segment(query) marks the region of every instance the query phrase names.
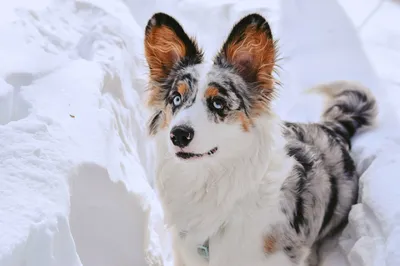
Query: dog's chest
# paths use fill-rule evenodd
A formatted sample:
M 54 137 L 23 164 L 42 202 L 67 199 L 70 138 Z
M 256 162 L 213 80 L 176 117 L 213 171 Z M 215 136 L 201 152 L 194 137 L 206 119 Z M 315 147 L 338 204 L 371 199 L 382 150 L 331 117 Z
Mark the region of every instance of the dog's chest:
M 238 213 L 237 217 L 232 218 L 228 223 L 215 234 L 210 237 L 204 237 L 205 232 L 187 232 L 179 236 L 177 243 L 183 259 L 185 266 L 246 266 L 291 265 L 289 259 L 277 245 L 273 238 L 274 230 L 274 225 L 280 222 L 280 216 L 272 210 L 249 212 L 246 215 Z

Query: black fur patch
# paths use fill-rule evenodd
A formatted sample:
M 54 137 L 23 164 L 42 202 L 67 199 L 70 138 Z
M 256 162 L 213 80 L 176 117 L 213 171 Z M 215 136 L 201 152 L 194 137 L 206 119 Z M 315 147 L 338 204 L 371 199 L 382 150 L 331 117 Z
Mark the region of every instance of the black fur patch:
M 300 227 L 304 225 L 305 225 L 306 221 L 304 214 L 304 201 L 302 197 L 306 182 L 306 175 L 303 167 L 297 166 L 295 166 L 295 172 L 298 174 L 299 178 L 296 188 L 296 206 L 293 215 L 293 219 L 290 224 L 295 229 L 297 234 L 300 234 Z
M 342 153 L 342 157 L 344 168 L 344 172 L 348 178 L 350 178 L 355 175 L 356 169 L 355 164 L 348 151 L 342 147 L 341 149 Z
M 285 246 L 287 247 L 284 247 L 284 249 L 287 253 L 288 252 L 292 251 L 293 247 L 289 246 Z
M 228 82 L 230 90 L 232 91 L 239 100 L 240 102 L 240 106 L 239 108 L 243 109 L 245 112 L 246 116 L 248 116 L 248 111 L 245 104 L 244 100 L 246 97 L 249 102 L 248 96 L 245 94 L 242 95 L 238 90 L 232 81 L 231 80 Z
M 336 207 L 338 203 L 338 186 L 336 177 L 331 175 L 329 180 L 330 182 L 330 197 L 329 202 L 326 208 L 324 217 L 322 225 L 319 232 L 321 233 L 325 228 L 333 217 Z
M 300 142 L 305 142 L 305 137 L 304 132 L 297 124 L 290 122 L 284 122 L 284 126 L 291 131 Z M 289 133 L 286 129 L 284 132 L 285 135 L 288 135 Z
M 158 111 L 150 120 L 150 122 L 148 126 L 148 130 L 150 135 L 155 135 L 157 132 L 161 118 L 162 111 Z
M 368 99 L 365 93 L 355 90 L 346 90 L 336 95 L 336 97 L 346 96 L 347 97 L 353 97 L 351 96 L 357 97 L 359 102 L 367 102 L 368 100 Z
M 302 253 L 299 248 L 298 244 L 291 242 L 293 241 L 287 241 L 289 242 L 284 244 L 286 244 L 283 248 L 284 253 L 288 256 L 293 263 L 297 265 L 299 261 L 298 261 L 302 254 L 300 253 Z
M 350 89 L 342 92 L 335 96 L 336 100 L 329 108 L 327 108 L 323 115 L 324 118 L 335 124 L 335 125 L 330 127 L 340 135 L 350 144 L 350 138 L 354 136 L 359 128 L 370 125 L 373 120 L 373 116 L 375 116 L 374 110 L 376 106 L 376 102 L 374 98 L 370 97 L 363 91 Z
M 197 83 L 197 79 L 194 77 L 193 76 L 193 75 L 189 73 L 186 73 L 181 76 L 178 76 L 177 79 L 180 80 L 187 82 L 188 86 L 191 88 L 193 88 L 195 83 Z
M 307 153 L 303 148 L 299 147 L 293 147 L 293 146 L 287 148 L 287 152 L 288 156 L 294 157 L 303 167 L 304 168 L 305 176 L 311 170 L 313 166 L 313 162 L 311 158 L 308 155 L 307 157 Z
M 330 145 L 336 145 L 342 143 L 347 144 L 350 150 L 351 148 L 351 141 L 346 132 L 343 132 L 342 127 L 338 126 L 339 125 L 332 122 L 324 122 L 326 123 L 320 125 L 320 128 L 326 133 L 330 140 Z
M 228 96 L 228 92 L 226 88 L 225 88 L 220 84 L 216 82 L 211 82 L 207 85 L 217 88 L 220 94 L 224 96 Z

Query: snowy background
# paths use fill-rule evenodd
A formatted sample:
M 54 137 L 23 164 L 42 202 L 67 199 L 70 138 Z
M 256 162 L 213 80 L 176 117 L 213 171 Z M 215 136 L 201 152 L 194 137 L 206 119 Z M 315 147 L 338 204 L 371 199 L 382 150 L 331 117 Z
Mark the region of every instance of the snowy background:
M 152 188 L 152 143 L 146 139 L 145 125 L 147 114 L 142 106 L 147 72 L 143 55 L 143 36 L 145 23 L 155 11 L 163 11 L 175 16 L 206 50 L 208 56 L 212 56 L 222 43 L 234 22 L 247 13 L 257 11 L 269 19 L 275 35 L 279 38 L 282 56 L 280 78 L 283 84 L 276 105 L 282 118 L 298 121 L 316 121 L 321 108 L 321 99 L 311 95 L 303 95 L 304 90 L 319 83 L 340 79 L 358 80 L 371 88 L 380 103 L 380 121 L 377 128 L 355 139 L 353 151 L 361 174 L 360 201 L 351 211 L 349 224 L 338 240 L 326 246 L 323 266 L 400 266 L 400 260 L 400 127 L 400 2 L 393 0 L 242 0 L 199 1 L 191 0 L 1 0 L 0 8 L 0 266 L 120 266 L 171 265 L 169 241 L 162 224 L 162 211 Z

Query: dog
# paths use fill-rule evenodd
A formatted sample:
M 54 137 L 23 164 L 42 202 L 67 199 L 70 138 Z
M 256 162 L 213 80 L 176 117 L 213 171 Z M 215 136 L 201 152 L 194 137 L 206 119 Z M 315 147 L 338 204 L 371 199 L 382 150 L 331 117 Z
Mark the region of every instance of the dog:
M 373 126 L 377 113 L 377 102 L 367 88 L 360 84 L 348 81 L 336 81 L 318 86 L 312 90 L 325 94 L 328 99 L 319 123 L 297 123 L 282 121 L 273 111 L 271 105 L 276 91 L 277 83 L 273 76 L 277 58 L 277 43 L 273 38 L 269 24 L 264 17 L 256 13 L 247 15 L 235 24 L 222 47 L 211 63 L 205 63 L 203 53 L 194 39 L 189 37 L 179 23 L 172 17 L 163 13 L 155 13 L 146 25 L 144 45 L 146 59 L 149 69 L 149 84 L 147 104 L 151 111 L 148 127 L 149 132 L 156 144 L 156 189 L 164 210 L 165 222 L 171 232 L 175 266 L 316 266 L 319 262 L 318 249 L 323 241 L 339 232 L 346 225 L 350 209 L 357 200 L 359 176 L 350 153 L 352 137 L 361 130 Z

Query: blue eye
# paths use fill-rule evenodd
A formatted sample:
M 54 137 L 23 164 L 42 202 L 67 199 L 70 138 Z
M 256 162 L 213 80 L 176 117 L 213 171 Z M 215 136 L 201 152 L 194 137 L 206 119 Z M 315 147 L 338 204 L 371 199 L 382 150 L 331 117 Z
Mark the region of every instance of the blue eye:
M 181 97 L 180 95 L 176 95 L 175 97 L 174 95 L 173 102 L 174 106 L 176 106 L 176 107 L 180 105 L 181 105 L 182 101 Z
M 217 110 L 222 110 L 224 107 L 224 103 L 223 101 L 219 99 L 216 99 L 212 101 L 213 108 Z

